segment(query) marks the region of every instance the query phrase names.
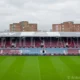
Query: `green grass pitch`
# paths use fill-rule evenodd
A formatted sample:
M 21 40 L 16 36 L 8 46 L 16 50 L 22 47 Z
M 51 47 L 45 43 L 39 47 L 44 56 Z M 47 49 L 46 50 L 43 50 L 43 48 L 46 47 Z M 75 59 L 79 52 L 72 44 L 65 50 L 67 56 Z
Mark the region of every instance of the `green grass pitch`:
M 0 80 L 80 80 L 80 57 L 78 56 L 0 56 Z

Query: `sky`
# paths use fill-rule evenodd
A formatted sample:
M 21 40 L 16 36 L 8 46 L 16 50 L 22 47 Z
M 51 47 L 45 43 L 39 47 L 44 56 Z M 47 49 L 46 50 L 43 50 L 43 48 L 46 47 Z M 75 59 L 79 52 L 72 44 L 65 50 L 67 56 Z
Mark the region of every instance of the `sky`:
M 49 31 L 52 27 L 52 24 L 57 24 L 67 21 L 74 21 L 76 23 L 80 23 L 80 0 L 0 0 L 0 31 L 9 30 L 9 24 L 13 23 L 17 23 L 21 21 L 29 21 L 31 23 L 37 23 L 38 25 L 38 30 L 45 30 Z

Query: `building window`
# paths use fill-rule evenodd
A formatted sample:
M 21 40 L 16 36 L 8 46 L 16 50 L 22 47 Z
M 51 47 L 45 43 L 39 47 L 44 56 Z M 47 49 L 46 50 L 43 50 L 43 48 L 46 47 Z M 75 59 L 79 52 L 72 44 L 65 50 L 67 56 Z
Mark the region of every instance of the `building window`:
M 24 29 L 24 27 L 21 28 Z
M 61 29 L 64 30 L 64 28 Z
M 62 31 L 64 31 L 64 25 L 62 25 Z
M 58 25 L 56 25 L 56 31 L 58 31 Z
M 64 25 L 61 26 L 64 27 Z
M 64 28 L 64 25 L 62 25 L 62 28 Z
M 64 27 L 62 27 L 62 31 L 64 31 Z

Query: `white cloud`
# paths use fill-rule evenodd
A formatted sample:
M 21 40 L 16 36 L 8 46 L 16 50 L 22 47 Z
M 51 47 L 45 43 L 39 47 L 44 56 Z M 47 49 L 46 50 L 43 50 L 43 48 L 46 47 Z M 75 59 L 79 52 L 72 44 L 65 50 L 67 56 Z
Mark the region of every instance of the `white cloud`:
M 48 30 L 52 28 L 52 24 L 55 23 L 62 23 L 64 21 L 71 21 L 71 20 L 75 22 L 80 22 L 80 0 L 33 0 L 35 1 L 31 0 L 4 0 L 0 1 L 0 23 L 1 21 L 0 26 L 0 30 L 7 29 L 9 28 L 9 24 L 15 22 L 24 21 L 22 20 L 27 20 L 32 23 L 38 23 L 38 25 L 39 29 L 44 29 Z

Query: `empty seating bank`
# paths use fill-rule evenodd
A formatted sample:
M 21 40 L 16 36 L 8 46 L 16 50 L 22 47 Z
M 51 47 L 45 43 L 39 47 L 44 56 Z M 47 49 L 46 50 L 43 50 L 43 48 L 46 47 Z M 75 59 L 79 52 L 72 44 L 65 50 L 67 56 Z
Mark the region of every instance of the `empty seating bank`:
M 75 54 L 80 54 L 80 33 L 68 33 L 64 34 L 66 33 L 51 32 L 46 32 L 40 33 L 36 32 L 35 34 L 35 32 L 29 33 L 30 32 L 24 34 L 26 35 L 23 35 L 23 33 L 20 33 L 16 32 L 18 33 L 15 32 L 12 36 L 11 33 L 6 34 L 8 33 L 4 34 L 6 35 L 1 34 L 3 35 L 0 34 L 0 52 L 1 56 L 3 54 L 20 54 L 18 55 L 25 54 L 53 54 L 51 55 L 58 54 L 66 54 L 64 55 L 68 54 L 72 54 L 77 55 Z

